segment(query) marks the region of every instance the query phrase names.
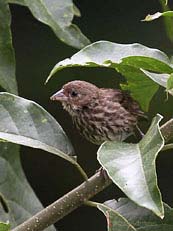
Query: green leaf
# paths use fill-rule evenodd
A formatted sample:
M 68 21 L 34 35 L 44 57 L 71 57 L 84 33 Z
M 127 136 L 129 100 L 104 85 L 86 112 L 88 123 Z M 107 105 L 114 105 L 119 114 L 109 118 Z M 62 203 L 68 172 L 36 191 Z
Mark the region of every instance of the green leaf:
M 140 206 L 142 206 L 151 210 L 158 216 L 163 218 L 164 214 L 160 191 L 157 185 L 157 179 L 155 165 L 156 158 L 158 153 L 164 145 L 164 140 L 159 129 L 159 123 L 162 117 L 163 116 L 157 115 L 154 119 L 148 131 L 141 141 L 137 144 L 133 144 L 121 142 L 106 142 L 101 145 L 98 151 L 98 159 L 100 163 L 107 172 L 109 176 L 112 180 L 129 198 Z
M 121 73 L 122 75 L 126 77 L 127 83 L 128 84 L 121 84 L 121 88 L 124 90 L 127 90 L 131 92 L 131 96 L 140 103 L 141 108 L 145 111 L 148 111 L 149 103 L 156 92 L 158 90 L 159 86 L 149 78 L 147 78 L 145 74 L 139 69 L 136 68 L 136 67 L 125 65 L 120 65 L 117 67 L 117 71 Z M 142 91 L 142 95 L 141 93 Z
M 169 79 L 170 74 L 160 74 L 151 72 L 141 69 L 142 72 L 151 79 L 155 82 L 159 84 L 159 85 L 164 87 L 165 88 L 166 88 L 168 77 Z
M 10 3 L 15 3 L 23 5 L 26 5 L 30 10 L 34 17 L 41 22 L 49 26 L 60 40 L 69 45 L 78 48 L 82 48 L 90 43 L 90 41 L 85 37 L 77 26 L 71 23 L 73 19 L 74 15 L 74 14 L 79 16 L 79 12 L 80 12 L 74 5 L 72 1 L 73 0 L 49 0 L 51 1 L 43 0 L 36 0 L 38 1 L 30 0 L 9 0 Z
M 156 60 L 156 67 L 158 67 L 158 61 L 162 62 L 165 65 L 172 70 L 173 70 L 170 65 L 170 61 L 168 57 L 162 52 L 156 49 L 149 48 L 140 44 L 120 44 L 114 43 L 107 41 L 98 41 L 84 48 L 80 51 L 75 54 L 71 57 L 59 62 L 55 65 L 47 79 L 47 82 L 56 72 L 65 68 L 77 66 L 94 67 L 100 66 L 103 67 L 108 67 L 115 68 L 114 64 L 121 64 L 123 59 L 124 59 L 131 56 L 137 56 L 137 60 L 139 56 L 147 57 L 146 58 L 145 62 L 147 62 L 147 58 L 149 58 L 148 61 L 148 65 L 150 65 L 151 59 Z M 135 66 L 135 60 L 132 61 L 134 61 L 133 65 Z
M 165 28 L 166 33 L 168 38 L 172 43 L 173 41 L 173 20 L 172 15 L 173 17 L 173 11 L 170 11 L 170 9 L 168 5 L 167 4 L 165 5 L 161 0 L 161 5 L 164 12 L 163 14 L 165 15 L 162 15 L 167 17 L 163 17 Z
M 173 15 L 173 11 L 171 11 L 168 5 L 167 6 L 168 1 L 160 0 L 160 3 L 164 12 L 158 12 L 151 15 L 149 14 L 146 16 L 144 20 L 141 21 L 145 21 L 147 22 L 152 21 L 161 17 L 164 17 L 164 21 L 165 29 L 167 34 L 167 38 L 168 37 L 170 41 L 173 41 L 173 18 L 172 20 Z
M 173 218 L 172 220 L 173 214 L 173 209 L 168 206 L 168 205 L 164 203 L 165 218 L 161 219 L 151 212 L 151 211 L 144 208 L 140 207 L 127 198 L 120 198 L 118 201 L 114 200 L 106 201 L 104 204 L 115 212 L 119 214 L 125 218 L 123 219 L 127 219 L 128 222 L 136 228 L 136 230 L 149 231 L 172 231 L 173 229 Z
M 140 70 L 146 75 L 154 81 L 165 88 L 166 88 L 166 90 L 169 94 L 173 95 L 173 76 L 172 72 L 171 74 L 162 74 L 154 73 L 144 70 Z
M 114 210 L 107 206 L 103 204 L 97 203 L 97 206 L 99 210 L 103 212 L 107 220 L 107 230 L 110 231 L 136 231 L 136 230 L 127 220 Z
M 173 94 L 173 72 L 169 77 L 166 84 L 166 88 L 167 92 L 169 92 L 172 96 Z
M 61 127 L 55 119 L 46 111 L 42 107 L 37 104 L 33 102 L 17 96 L 11 94 L 5 93 L 0 93 L 0 138 L 11 142 L 27 146 L 44 150 L 57 155 L 73 163 L 75 162 L 71 156 L 74 152 L 71 144 Z
M 166 63 L 156 59 L 156 58 L 145 57 L 141 56 L 130 56 L 132 57 L 127 57 L 122 59 L 122 63 L 120 64 L 123 64 L 136 67 L 136 68 L 140 68 L 157 72 L 166 73 L 172 73 L 173 69 L 173 68 Z
M 14 51 L 12 45 L 12 40 L 10 28 L 11 20 L 11 16 L 10 12 L 9 7 L 5 0 L 1 0 L 0 3 L 0 52 L 0 86 L 11 93 L 17 94 L 17 85 L 15 77 L 15 64 Z
M 4 223 L 0 222 L 0 231 L 10 231 L 10 224 L 6 223 Z
M 155 93 L 158 88 L 155 83 L 151 83 L 151 81 L 148 77 L 147 79 L 145 74 L 140 71 L 141 68 L 152 71 L 155 71 L 163 73 L 172 73 L 173 71 L 169 58 L 162 52 L 156 49 L 149 48 L 140 44 L 118 44 L 106 41 L 99 41 L 88 46 L 83 49 L 75 54 L 70 58 L 57 63 L 53 69 L 48 77 L 46 82 L 58 71 L 64 68 L 77 66 L 94 67 L 106 67 L 115 69 L 126 77 L 128 84 L 127 88 L 131 91 L 132 96 L 135 96 L 135 98 L 141 105 L 144 110 L 147 110 L 150 101 L 152 97 Z M 150 93 L 146 95 L 145 92 Z M 141 87 L 144 86 L 145 90 Z M 133 86 L 131 85 L 133 80 Z
M 27 181 L 25 177 L 20 163 L 19 150 L 19 146 L 11 143 L 4 143 L 0 143 L 0 201 L 0 220 L 4 222 L 10 221 L 9 222 L 12 228 L 20 224 L 43 208 L 41 204 L 32 190 Z M 53 226 L 45 230 L 53 231 L 54 230 Z

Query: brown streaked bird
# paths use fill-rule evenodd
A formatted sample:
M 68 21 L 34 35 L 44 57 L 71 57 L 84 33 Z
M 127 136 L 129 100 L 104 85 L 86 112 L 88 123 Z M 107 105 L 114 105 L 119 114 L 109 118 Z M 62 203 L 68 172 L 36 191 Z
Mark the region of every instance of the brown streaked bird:
M 145 117 L 138 104 L 128 93 L 121 90 L 115 89 L 111 89 L 99 88 L 93 84 L 83 81 L 76 80 L 67 83 L 61 89 L 52 96 L 51 95 L 51 100 L 58 101 L 62 103 L 63 107 L 70 115 L 74 123 L 79 131 L 85 138 L 91 142 L 96 144 L 100 144 L 106 141 L 120 140 L 122 141 L 132 134 L 134 130 L 137 126 L 137 122 L 139 117 Z

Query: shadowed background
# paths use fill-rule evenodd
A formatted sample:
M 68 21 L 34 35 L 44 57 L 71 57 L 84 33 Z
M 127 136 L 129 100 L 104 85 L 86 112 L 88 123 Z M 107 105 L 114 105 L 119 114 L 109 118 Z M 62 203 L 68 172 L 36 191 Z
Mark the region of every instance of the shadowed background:
M 12 17 L 12 22 L 13 42 L 16 54 L 17 70 L 17 78 L 20 96 L 33 100 L 40 104 L 54 116 L 64 129 L 74 146 L 79 162 L 90 176 L 100 167 L 96 159 L 96 152 L 98 147 L 90 143 L 78 134 L 74 128 L 71 119 L 67 113 L 63 111 L 61 106 L 50 101 L 49 97 L 65 83 L 69 81 L 77 79 L 89 81 L 101 87 L 119 87 L 119 82 L 125 81 L 122 77 L 112 69 L 100 68 L 74 68 L 64 70 L 55 75 L 45 87 L 44 82 L 50 71 L 57 62 L 74 54 L 77 50 L 66 45 L 58 40 L 50 28 L 34 19 L 27 8 L 15 5 L 11 5 Z M 91 1 L 83 0 L 75 2 L 82 14 L 82 18 L 75 18 L 74 22 L 78 25 L 84 34 L 93 42 L 100 40 L 106 40 L 119 43 L 132 43 L 137 42 L 150 47 L 158 48 L 171 55 L 173 45 L 167 40 L 162 19 L 149 23 L 140 22 L 148 13 L 153 13 L 161 11 L 159 1 L 153 0 L 143 1 L 133 0 L 131 1 L 99 0 Z M 44 206 L 48 205 L 81 183 L 81 177 L 74 167 L 68 162 L 53 155 L 39 150 L 35 150 L 30 148 L 22 147 L 22 164 L 29 182 Z M 65 231 L 69 230 L 73 231 L 88 230 L 92 231 L 99 230 L 106 230 L 106 221 L 103 215 L 95 209 L 83 206 L 57 223 L 57 227 L 61 230 Z M 169 151 L 159 155 L 157 162 L 157 170 L 159 178 L 159 184 L 164 201 L 173 206 L 173 198 L 172 200 L 173 189 L 170 185 L 173 175 L 173 152 Z M 152 101 L 148 115 L 150 121 L 156 113 L 160 113 L 165 117 L 165 121 L 173 116 L 172 109 L 173 98 L 165 102 L 165 93 L 161 88 Z M 115 186 L 111 186 L 93 199 L 101 202 L 113 198 L 117 199 L 124 194 Z M 149 127 L 149 122 L 140 124 L 144 131 Z

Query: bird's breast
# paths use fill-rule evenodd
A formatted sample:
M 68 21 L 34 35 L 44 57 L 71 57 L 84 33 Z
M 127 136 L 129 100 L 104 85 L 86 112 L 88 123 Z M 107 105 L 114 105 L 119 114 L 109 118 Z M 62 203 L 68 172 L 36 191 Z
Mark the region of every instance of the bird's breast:
M 136 122 L 136 119 L 132 122 L 130 122 L 128 117 L 126 114 L 126 118 L 115 110 L 103 110 L 100 106 L 93 109 L 83 110 L 82 112 L 78 113 L 78 115 L 73 117 L 73 119 L 74 123 L 81 134 L 87 139 L 91 142 L 96 144 L 100 144 L 107 140 L 123 140 L 131 133 L 132 129 Z

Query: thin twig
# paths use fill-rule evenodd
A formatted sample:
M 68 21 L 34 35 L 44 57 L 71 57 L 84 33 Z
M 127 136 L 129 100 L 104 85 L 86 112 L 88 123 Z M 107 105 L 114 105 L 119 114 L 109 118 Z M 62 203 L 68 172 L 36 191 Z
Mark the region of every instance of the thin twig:
M 108 179 L 104 179 L 106 178 L 99 172 L 97 172 L 97 173 L 76 188 L 71 191 L 50 205 L 44 209 L 39 212 L 35 215 L 23 223 L 12 230 L 13 231 L 28 231 L 26 230 L 35 231 L 39 231 L 43 230 L 49 226 L 53 224 L 77 208 L 86 201 L 101 191 L 109 185 L 110 185 L 112 181 Z
M 98 204 L 97 202 L 91 201 L 90 200 L 83 203 L 88 206 L 97 208 Z

